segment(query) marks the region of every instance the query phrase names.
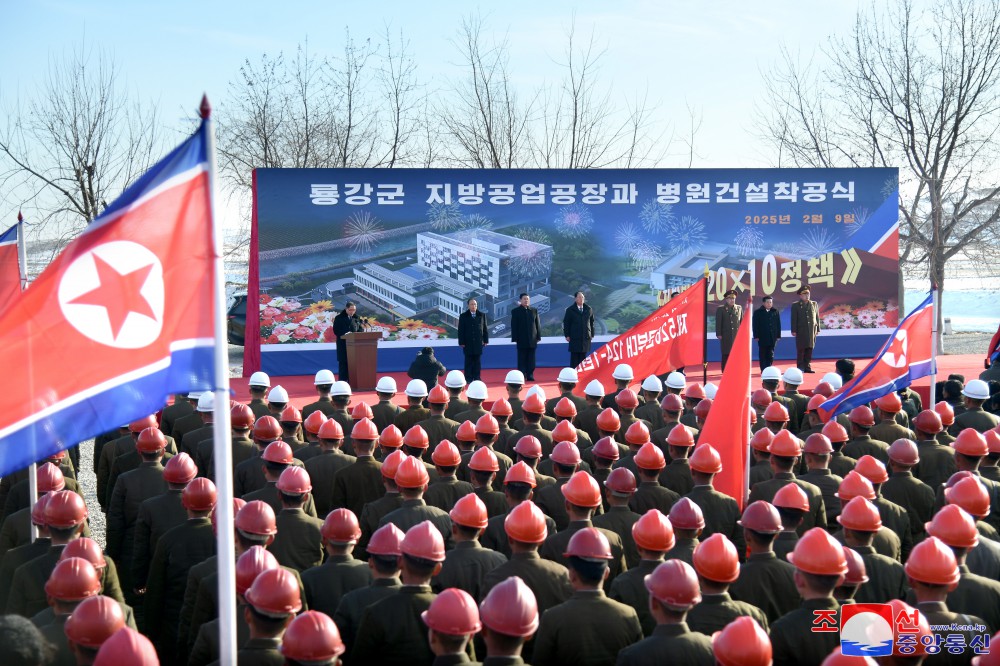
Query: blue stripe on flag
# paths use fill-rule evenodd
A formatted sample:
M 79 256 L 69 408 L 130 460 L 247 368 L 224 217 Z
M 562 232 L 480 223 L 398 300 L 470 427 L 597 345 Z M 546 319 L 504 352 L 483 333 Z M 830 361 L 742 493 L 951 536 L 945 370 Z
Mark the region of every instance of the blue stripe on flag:
M 9 243 L 16 242 L 18 238 L 18 226 L 19 225 L 15 224 L 3 233 L 0 237 L 0 244 L 4 244 Z

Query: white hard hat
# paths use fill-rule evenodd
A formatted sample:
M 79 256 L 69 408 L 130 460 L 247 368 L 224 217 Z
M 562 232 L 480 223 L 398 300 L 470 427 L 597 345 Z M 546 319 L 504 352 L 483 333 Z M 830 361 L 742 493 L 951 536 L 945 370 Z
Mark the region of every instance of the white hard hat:
M 825 382 L 831 385 L 831 386 L 835 391 L 840 389 L 843 384 L 843 380 L 841 376 L 835 372 L 828 372 L 822 377 L 821 382 Z
M 531 387 L 527 392 L 526 397 L 530 397 L 532 395 L 537 393 L 544 402 L 546 399 L 546 395 L 544 391 L 540 386 L 536 384 Z
M 769 381 L 767 380 L 780 381 L 782 377 L 780 369 L 775 366 L 769 366 L 762 371 L 761 376 L 762 381 Z
M 973 379 L 966 384 L 962 391 L 963 395 L 972 399 L 979 400 L 987 400 L 990 396 L 988 384 L 984 381 L 979 379 Z
M 405 390 L 405 394 L 409 397 L 420 398 L 427 397 L 428 393 L 427 387 L 424 381 L 419 379 L 413 379 L 409 381 Z
M 507 373 L 504 382 L 506 384 L 514 384 L 523 385 L 525 382 L 525 378 L 523 374 L 520 370 L 512 370 Z
M 713 383 L 709 382 L 704 385 L 704 390 L 707 398 L 714 400 L 716 395 L 718 391 L 718 387 Z
M 210 392 L 203 392 L 199 398 L 196 410 L 199 412 L 210 412 L 214 411 L 214 393 Z
M 668 388 L 682 390 L 686 387 L 686 379 L 684 375 L 678 371 L 674 371 L 669 373 L 666 380 L 666 385 Z
M 350 385 L 345 381 L 337 381 L 333 383 L 331 390 L 331 396 L 348 396 L 352 395 L 352 391 Z
M 268 393 L 267 398 L 268 402 L 279 403 L 289 403 L 289 397 L 287 391 L 280 385 L 275 385 Z
M 585 389 L 585 394 L 594 397 L 605 397 L 605 390 L 603 386 L 597 379 L 589 381 Z
M 625 380 L 630 381 L 634 379 L 633 371 L 630 365 L 622 363 L 615 367 L 612 375 L 615 380 Z
M 663 388 L 661 380 L 656 375 L 649 375 L 642 383 L 641 387 L 643 391 L 660 392 Z
M 375 389 L 377 392 L 388 393 L 397 393 L 397 386 L 394 378 L 387 376 L 383 376 L 378 381 Z
M 578 383 L 578 375 L 575 369 L 566 367 L 561 369 L 557 378 L 557 382 L 566 383 Z
M 248 382 L 249 386 L 270 387 L 270 378 L 266 373 L 259 371 L 252 374 Z
M 187 395 L 188 400 L 198 400 L 202 394 L 203 393 L 199 391 L 195 391 L 193 392 L 189 392 Z
M 796 367 L 791 367 L 785 371 L 782 378 L 785 383 L 792 385 L 800 385 L 803 383 L 804 379 L 802 371 Z
M 469 399 L 486 400 L 488 397 L 488 391 L 485 383 L 479 380 L 473 380 L 467 387 L 466 394 Z
M 466 385 L 466 380 L 464 374 L 458 370 L 452 370 L 447 373 L 445 381 L 445 387 L 460 389 Z
M 314 385 L 332 385 L 335 381 L 335 377 L 333 372 L 327 369 L 322 369 L 317 372 L 315 376 Z

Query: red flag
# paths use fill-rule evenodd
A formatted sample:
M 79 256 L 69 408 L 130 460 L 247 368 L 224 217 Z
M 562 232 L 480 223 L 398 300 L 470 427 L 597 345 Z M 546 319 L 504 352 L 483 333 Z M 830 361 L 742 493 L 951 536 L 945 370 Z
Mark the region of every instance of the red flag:
M 606 385 L 613 384 L 612 374 L 616 365 L 624 363 L 631 365 L 636 378 L 663 374 L 684 366 L 702 364 L 704 359 L 705 311 L 706 280 L 702 279 L 672 299 L 626 332 L 613 339 L 591 354 L 577 367 L 578 379 L 577 392 L 582 393 L 588 383 L 595 379 Z
M 18 236 L 20 229 L 20 224 L 16 224 L 0 235 L 0 313 L 21 293 L 21 277 L 19 265 L 18 244 Z
M 748 490 L 746 467 L 750 437 L 751 342 L 750 324 L 751 320 L 749 303 L 748 302 L 711 409 L 699 436 L 698 443 L 709 443 L 719 451 L 723 464 L 723 470 L 713 479 L 716 490 L 734 498 L 742 509 Z

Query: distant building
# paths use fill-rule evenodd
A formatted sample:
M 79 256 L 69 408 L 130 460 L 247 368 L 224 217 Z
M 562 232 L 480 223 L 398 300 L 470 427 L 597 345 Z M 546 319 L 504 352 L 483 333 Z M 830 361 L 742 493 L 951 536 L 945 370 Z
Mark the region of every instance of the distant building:
M 746 270 L 748 258 L 739 256 L 737 249 L 726 244 L 709 242 L 703 244 L 701 248 L 687 253 L 678 253 L 650 271 L 650 285 L 655 290 L 669 291 L 673 289 L 685 287 L 703 277 L 706 266 L 713 271 L 721 267 L 737 270 Z

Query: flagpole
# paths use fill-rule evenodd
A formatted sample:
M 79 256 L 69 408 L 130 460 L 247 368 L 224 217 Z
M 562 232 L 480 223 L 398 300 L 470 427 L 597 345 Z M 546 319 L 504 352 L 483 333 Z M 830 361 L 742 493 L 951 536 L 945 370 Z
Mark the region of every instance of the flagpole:
M 707 262 L 704 269 L 704 279 L 706 283 L 705 287 L 704 306 L 704 323 L 703 346 L 703 385 L 707 383 L 707 375 L 708 361 L 707 357 L 708 343 L 708 311 L 709 301 L 708 284 L 709 270 Z
M 27 287 L 26 251 L 24 237 L 24 218 L 19 210 L 17 226 L 17 245 L 20 285 L 22 293 Z M 33 462 L 28 466 L 29 496 L 29 511 L 33 510 L 38 498 L 37 483 L 37 463 Z M 38 537 L 38 529 L 32 521 L 30 527 L 30 541 L 34 542 Z
M 931 368 L 929 394 L 929 404 L 925 407 L 932 410 L 935 403 L 936 369 L 936 359 L 938 348 L 938 325 L 939 291 L 936 284 L 932 282 L 931 290 L 932 294 L 932 312 L 931 357 Z
M 746 433 L 744 450 L 744 457 L 743 500 L 741 508 L 745 508 L 748 502 L 750 489 L 749 486 L 751 460 L 752 456 L 751 449 L 752 430 L 748 420 L 753 406 L 749 403 L 750 395 L 746 398 L 748 406 L 746 417 Z M 752 386 L 752 357 L 753 339 L 751 330 L 751 335 L 747 336 L 747 358 L 751 359 L 751 363 L 748 369 L 750 376 L 746 382 Z M 748 296 L 743 317 L 746 317 L 750 310 L 752 302 Z M 743 432 L 742 427 L 740 432 Z
M 211 107 L 205 95 L 198 111 L 204 123 L 209 165 L 210 199 L 214 252 L 214 388 L 213 457 L 217 489 L 216 509 L 219 612 L 219 654 L 221 663 L 235 663 L 238 646 L 236 642 L 236 598 L 232 466 L 230 439 L 229 376 L 225 310 L 225 278 L 223 256 L 223 237 L 214 208 L 216 170 L 214 128 L 211 119 Z

